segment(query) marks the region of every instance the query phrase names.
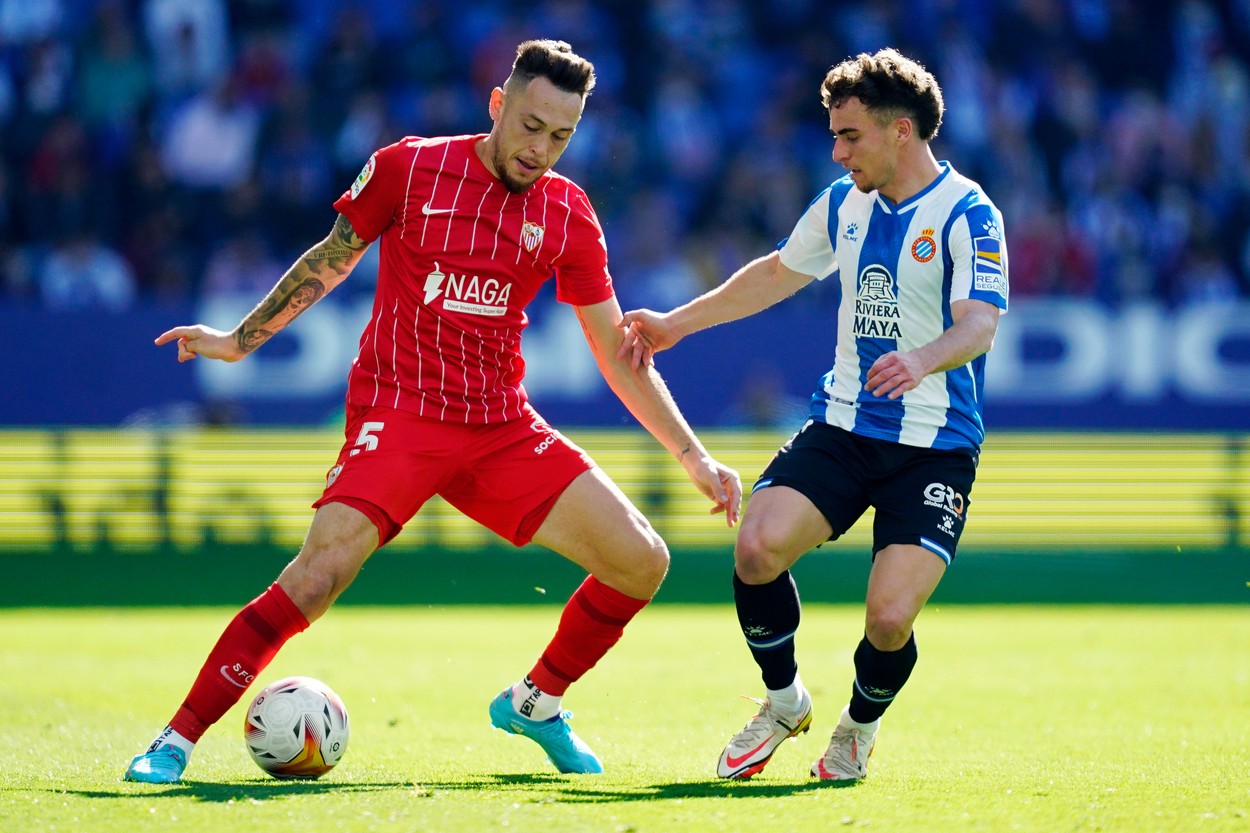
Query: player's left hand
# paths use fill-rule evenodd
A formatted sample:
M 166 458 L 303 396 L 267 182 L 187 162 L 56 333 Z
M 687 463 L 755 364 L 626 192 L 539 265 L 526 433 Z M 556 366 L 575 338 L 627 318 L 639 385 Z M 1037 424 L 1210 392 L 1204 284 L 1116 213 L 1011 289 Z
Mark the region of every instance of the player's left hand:
M 883 355 L 875 361 L 869 371 L 864 388 L 875 397 L 886 396 L 891 400 L 896 400 L 905 393 L 917 387 L 926 374 L 921 362 L 916 356 L 909 352 L 892 351 Z
M 687 455 L 682 462 L 695 486 L 706 496 L 713 500 L 714 505 L 709 514 L 725 513 L 728 526 L 733 527 L 738 522 L 742 495 L 741 481 L 738 472 L 721 464 L 708 455 L 696 456 Z

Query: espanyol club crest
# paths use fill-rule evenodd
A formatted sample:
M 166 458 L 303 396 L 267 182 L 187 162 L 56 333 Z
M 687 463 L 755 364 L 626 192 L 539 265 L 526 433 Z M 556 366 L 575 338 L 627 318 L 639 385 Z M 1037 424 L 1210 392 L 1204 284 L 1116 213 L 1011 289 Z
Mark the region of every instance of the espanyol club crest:
M 921 263 L 926 263 L 932 259 L 935 255 L 937 250 L 937 244 L 933 237 L 934 229 L 928 228 L 922 230 L 921 235 L 914 240 L 911 249 L 912 258 Z
M 544 228 L 532 222 L 527 221 L 523 225 L 521 231 L 521 239 L 525 249 L 531 253 L 541 244 L 544 234 Z

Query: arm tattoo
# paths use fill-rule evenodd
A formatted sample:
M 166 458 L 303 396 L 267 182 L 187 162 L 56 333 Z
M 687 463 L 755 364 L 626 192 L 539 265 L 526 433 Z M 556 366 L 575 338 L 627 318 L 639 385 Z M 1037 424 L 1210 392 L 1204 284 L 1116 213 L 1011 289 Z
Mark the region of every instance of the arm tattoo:
M 245 352 L 251 352 L 313 305 L 348 276 L 362 251 L 369 245 L 357 235 L 346 217 L 339 215 L 332 231 L 325 239 L 310 249 L 283 276 L 269 293 L 234 331 L 237 344 Z

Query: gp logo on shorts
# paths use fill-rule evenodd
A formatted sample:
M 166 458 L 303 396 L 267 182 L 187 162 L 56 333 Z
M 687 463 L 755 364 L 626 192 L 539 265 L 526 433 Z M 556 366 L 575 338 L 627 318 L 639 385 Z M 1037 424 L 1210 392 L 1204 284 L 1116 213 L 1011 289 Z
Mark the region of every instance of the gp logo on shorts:
M 939 483 L 931 483 L 924 489 L 925 505 L 940 508 L 962 519 L 965 506 L 965 501 L 963 496 L 947 485 Z

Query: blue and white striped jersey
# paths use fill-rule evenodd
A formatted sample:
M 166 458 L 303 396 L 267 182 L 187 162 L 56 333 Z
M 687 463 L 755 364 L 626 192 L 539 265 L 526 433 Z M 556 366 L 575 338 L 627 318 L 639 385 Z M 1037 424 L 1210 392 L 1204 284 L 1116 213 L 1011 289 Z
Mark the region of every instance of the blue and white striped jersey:
M 959 368 L 931 374 L 897 400 L 872 396 L 864 388 L 869 368 L 883 353 L 913 349 L 932 341 L 952 325 L 951 303 L 968 298 L 989 302 L 1006 312 L 1008 292 L 1007 252 L 1001 214 L 978 185 L 957 173 L 946 161 L 938 178 L 924 190 L 895 206 L 877 192 L 861 193 L 848 176 L 835 181 L 810 205 L 780 249 L 781 260 L 791 270 L 821 278 L 837 275 L 840 291 L 833 368 L 823 376 L 811 402 L 811 418 L 862 435 L 919 447 L 978 449 L 984 437 L 982 406 L 985 355 Z

